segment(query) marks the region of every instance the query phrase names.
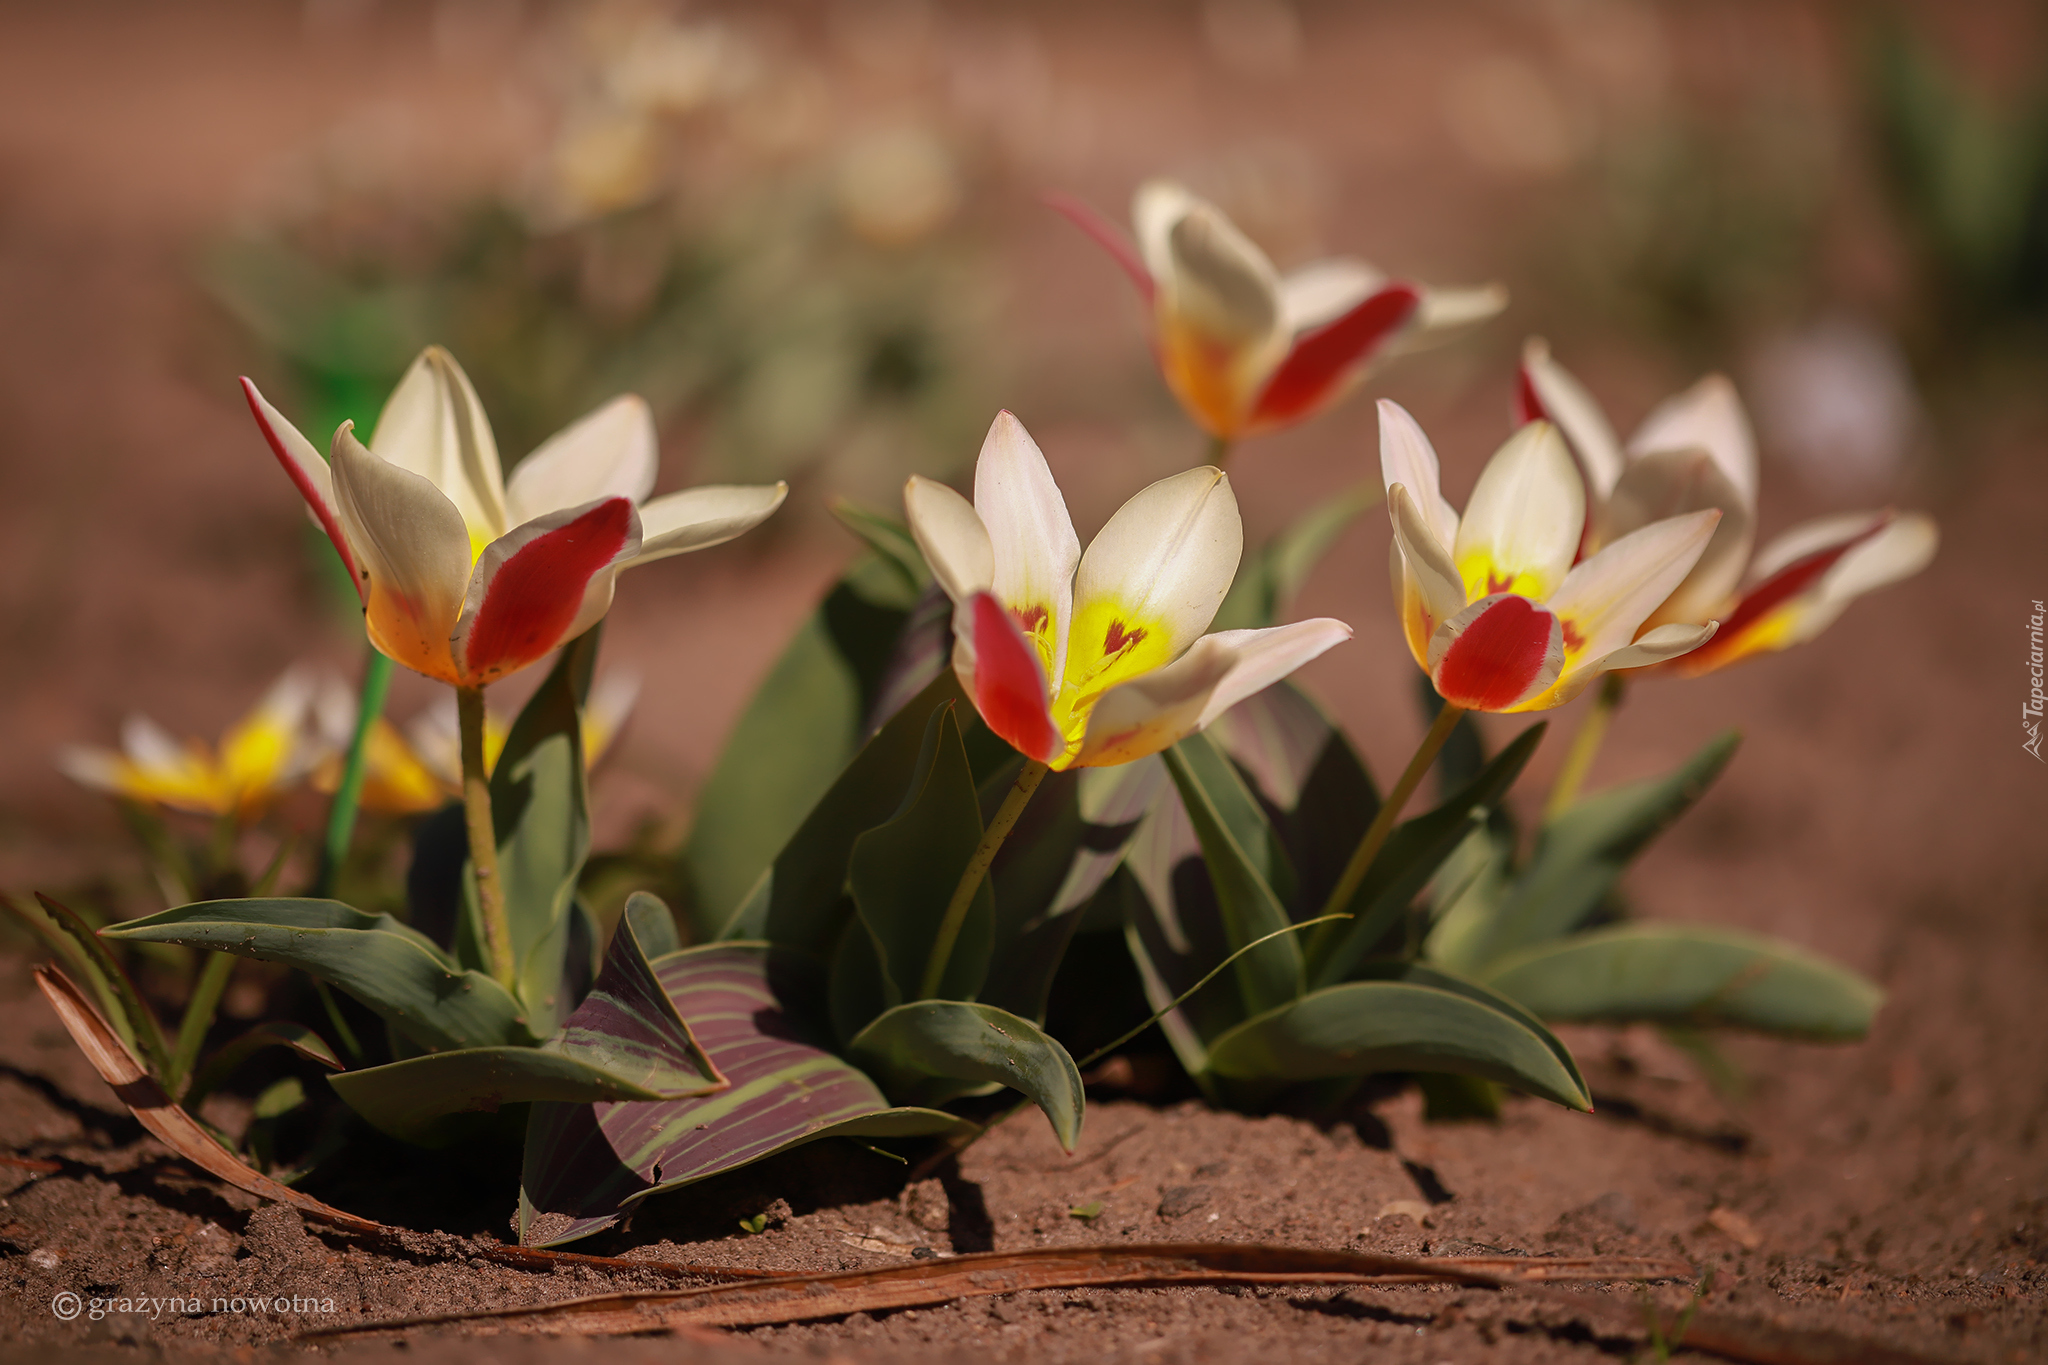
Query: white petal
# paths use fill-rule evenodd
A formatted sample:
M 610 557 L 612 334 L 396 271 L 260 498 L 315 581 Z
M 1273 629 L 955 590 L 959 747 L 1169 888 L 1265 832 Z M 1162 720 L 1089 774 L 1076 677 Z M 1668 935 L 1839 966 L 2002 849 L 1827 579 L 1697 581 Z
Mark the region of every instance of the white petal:
M 1440 463 L 1433 446 L 1415 419 L 1397 403 L 1383 399 L 1378 404 L 1381 461 L 1384 487 L 1391 490 L 1396 483 L 1404 486 L 1429 533 L 1447 557 L 1458 536 L 1459 517 L 1441 492 Z
M 1454 338 L 1467 329 L 1496 315 L 1505 309 L 1510 297 L 1505 287 L 1497 283 L 1482 286 L 1450 288 L 1421 286 L 1421 298 L 1414 317 L 1404 332 L 1389 345 L 1386 354 L 1406 353 L 1427 349 Z
M 1133 225 L 1140 255 L 1155 280 L 1163 279 L 1171 273 L 1169 237 L 1175 224 L 1201 202 L 1177 182 L 1154 180 L 1141 184 L 1134 195 L 1132 209 Z
M 625 496 L 637 504 L 646 500 L 654 486 L 658 465 L 658 441 L 650 408 L 642 398 L 629 394 L 617 397 L 555 434 L 520 462 L 511 475 L 505 491 L 506 518 L 514 526 L 551 512 L 610 496 Z
M 1168 235 L 1169 272 L 1160 279 L 1162 300 L 1182 323 L 1204 336 L 1232 342 L 1251 351 L 1285 347 L 1287 337 L 1281 332 L 1277 274 L 1263 252 L 1214 207 L 1199 203 L 1175 223 Z
M 469 530 L 471 541 L 479 547 L 508 529 L 501 465 L 488 420 L 465 373 L 444 349 L 431 345 L 415 360 L 386 403 L 373 432 L 370 449 L 388 463 L 426 478 L 455 506 Z
M 1352 638 L 1352 627 L 1334 618 L 1315 618 L 1272 628 L 1221 632 L 1205 638 L 1227 643 L 1237 656 L 1229 672 L 1216 684 L 1202 710 L 1198 728 L 1205 727 L 1240 702 L 1283 679 L 1326 651 Z
M 1632 459 L 1658 451 L 1697 447 L 1708 451 L 1752 511 L 1756 503 L 1758 480 L 1756 445 L 1753 431 L 1731 381 L 1716 373 L 1706 377 L 1687 390 L 1665 401 L 1648 416 L 1629 441 L 1628 452 Z
M 240 382 L 264 437 L 306 503 L 309 516 L 328 535 L 352 578 L 357 578 L 353 558 L 336 511 L 330 469 L 311 442 L 267 400 L 246 376 Z
M 125 767 L 121 757 L 106 750 L 82 746 L 64 746 L 56 756 L 55 763 L 60 772 L 78 783 L 100 791 L 121 792 L 125 787 Z
M 394 659 L 430 676 L 452 681 L 448 642 L 460 613 L 471 570 L 471 532 L 453 503 L 424 476 L 390 463 L 361 446 L 346 422 L 336 434 L 331 460 L 338 513 L 366 587 L 367 626 L 373 644 Z
M 1183 652 L 1208 626 L 1233 581 L 1242 553 L 1242 525 L 1229 480 L 1219 469 L 1205 466 L 1156 482 L 1132 497 L 1110 518 L 1082 557 L 1075 582 L 1075 619 L 1095 609 L 1109 611 L 1122 620 L 1156 634 L 1154 644 L 1164 644 L 1169 659 Z
M 1830 515 L 1798 524 L 1774 538 L 1758 551 L 1749 568 L 1748 578 L 1753 583 L 1769 578 L 1800 559 L 1861 537 L 1882 523 L 1888 514 L 1881 511 L 1858 511 Z
M 621 569 L 724 543 L 758 525 L 780 507 L 787 495 L 786 482 L 772 485 L 707 485 L 653 498 L 638 509 L 642 537 L 639 552 L 622 563 Z
M 1844 603 L 1862 594 L 1919 573 L 1931 562 L 1939 544 L 1939 532 L 1932 519 L 1920 514 L 1897 515 L 1880 533 L 1850 549 L 1823 577 L 1819 593 L 1824 601 Z
M 1583 658 L 1562 674 L 1551 692 L 1518 709 L 1541 710 L 1565 704 L 1577 697 L 1596 678 L 1605 672 L 1642 667 L 1684 655 L 1707 643 L 1717 632 L 1718 621 L 1698 625 L 1674 623 L 1656 627 L 1631 644 L 1596 658 Z
M 906 483 L 904 497 L 907 520 L 914 539 L 941 587 L 956 604 L 967 604 L 975 594 L 992 589 L 995 573 L 994 551 L 989 533 L 971 503 L 948 485 L 914 474 Z
M 1293 334 L 1332 321 L 1378 290 L 1388 280 L 1383 271 L 1351 257 L 1312 262 L 1280 279 L 1278 289 L 1283 331 Z
M 1005 410 L 999 413 L 986 436 L 976 467 L 973 505 L 992 546 L 994 572 L 991 590 L 1001 602 L 1028 621 L 1036 608 L 1047 612 L 1046 637 L 1053 645 L 1047 676 L 1063 677 L 1067 634 L 1071 622 L 1073 579 L 1082 552 L 1064 500 L 1041 451 L 1019 420 Z
M 1389 491 L 1388 502 L 1398 554 L 1407 574 L 1411 576 L 1431 620 L 1439 624 L 1464 609 L 1467 599 L 1464 583 L 1449 553 L 1422 521 L 1422 516 L 1404 485 L 1395 483 Z
M 1585 489 L 1561 433 L 1551 422 L 1539 420 L 1524 424 L 1499 449 L 1482 472 L 1459 524 L 1453 554 L 1470 600 L 1505 590 L 1540 600 L 1556 590 L 1571 567 L 1579 545 L 1585 517 Z
M 1658 522 L 1620 538 L 1574 568 L 1546 604 L 1577 635 L 1576 643 L 1569 644 L 1571 666 L 1577 667 L 1581 659 L 1597 658 L 1629 644 L 1642 623 L 1663 603 L 1686 577 L 1711 539 L 1721 513 L 1707 509 Z
M 1631 461 L 1616 486 L 1602 517 L 1602 542 L 1608 542 L 1651 523 L 1691 512 L 1717 508 L 1724 515 L 1693 570 L 1652 618 L 1661 621 L 1697 623 L 1721 613 L 1741 579 L 1751 551 L 1755 528 L 1754 512 L 1718 462 L 1703 448 L 1651 452 Z
M 1622 475 L 1625 461 L 1619 439 L 1601 408 L 1579 381 L 1553 359 L 1546 341 L 1531 337 L 1525 344 L 1521 370 L 1542 407 L 1544 415 L 1560 427 L 1583 474 L 1595 505 L 1603 503 Z
M 189 766 L 192 760 L 190 752 L 156 722 L 139 714 L 132 714 L 124 720 L 121 731 L 121 746 L 128 758 L 136 767 L 159 770 L 172 770 Z

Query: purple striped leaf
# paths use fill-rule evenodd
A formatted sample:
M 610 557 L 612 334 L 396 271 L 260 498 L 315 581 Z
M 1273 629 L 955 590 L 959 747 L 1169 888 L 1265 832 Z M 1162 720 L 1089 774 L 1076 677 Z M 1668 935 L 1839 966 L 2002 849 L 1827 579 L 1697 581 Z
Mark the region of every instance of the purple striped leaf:
M 698 1041 L 655 972 L 641 946 L 632 913 L 620 917 L 598 981 L 557 1033 L 541 1045 L 544 1050 L 560 1053 L 668 1100 L 721 1092 L 730 1085 Z M 665 914 L 667 909 L 653 896 L 644 898 Z
M 529 1114 L 518 1220 L 519 1239 L 525 1245 L 557 1245 L 590 1235 L 616 1222 L 631 1205 L 658 1191 L 677 1188 L 827 1136 L 906 1136 L 971 1130 L 968 1121 L 935 1110 L 891 1107 L 873 1080 L 813 1041 L 813 1033 L 784 1003 L 822 1000 L 822 988 L 802 960 L 758 944 L 726 943 L 689 949 L 664 957 L 654 965 L 658 979 L 729 1088 L 714 1095 L 673 1101 L 581 1104 L 536 1103 Z

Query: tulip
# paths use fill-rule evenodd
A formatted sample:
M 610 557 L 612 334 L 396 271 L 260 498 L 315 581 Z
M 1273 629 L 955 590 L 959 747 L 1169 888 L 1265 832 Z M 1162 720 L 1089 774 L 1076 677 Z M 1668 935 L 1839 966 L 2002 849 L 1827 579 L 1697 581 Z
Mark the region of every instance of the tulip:
M 1158 752 L 1351 635 L 1342 622 L 1323 618 L 1270 629 L 1203 634 L 1232 583 L 1242 551 L 1242 523 L 1226 474 L 1209 466 L 1156 482 L 1122 505 L 1083 555 L 1066 506 L 1039 447 L 1014 415 L 997 416 L 978 458 L 973 503 L 943 484 L 913 476 L 904 497 L 912 533 L 954 606 L 954 668 L 987 725 L 1031 761 L 1052 770 L 1121 764 Z
M 1490 459 L 1461 519 L 1441 494 L 1438 458 L 1417 422 L 1396 403 L 1380 402 L 1382 468 L 1394 530 L 1393 572 L 1406 641 L 1450 709 L 1513 712 L 1549 709 L 1570 700 L 1603 671 L 1647 665 L 1686 654 L 1714 637 L 1716 623 L 1660 625 L 1637 637 L 1638 629 L 1694 569 L 1722 517 L 1718 509 L 1697 510 L 1643 524 L 1576 563 L 1585 517 L 1585 494 L 1559 428 L 1541 418 L 1523 425 Z
M 547 440 L 505 480 L 488 421 L 465 374 L 446 351 L 431 346 L 418 357 L 390 397 L 366 449 L 345 421 L 334 435 L 330 463 L 244 378 L 243 389 L 261 430 L 344 562 L 364 603 L 368 639 L 387 658 L 456 687 L 464 802 L 479 914 L 494 977 L 510 987 L 514 977 L 510 932 L 498 879 L 495 833 L 484 756 L 483 686 L 547 655 L 596 624 L 610 607 L 616 574 L 625 567 L 725 542 L 761 522 L 781 504 L 787 487 L 703 487 L 646 501 L 656 476 L 657 448 L 651 413 L 637 396 L 616 398 Z
M 1939 537 L 1930 517 L 1888 509 L 1828 516 L 1796 525 L 1753 554 L 1759 483 L 1755 440 L 1738 395 L 1726 378 L 1713 374 L 1655 409 L 1623 448 L 1597 403 L 1537 339 L 1525 347 L 1516 407 L 1523 420 L 1547 419 L 1560 426 L 1578 466 L 1590 505 L 1585 551 L 1625 536 L 1655 517 L 1708 508 L 1721 510 L 1722 521 L 1691 573 L 1645 620 L 1649 628 L 1719 619 L 1721 627 L 1710 642 L 1664 665 L 1662 670 L 1693 677 L 1757 654 L 1784 649 L 1817 637 L 1858 595 L 1914 575 L 1931 562 Z
M 1316 262 L 1283 278 L 1265 254 L 1216 208 L 1173 182 L 1157 180 L 1141 185 L 1134 198 L 1135 249 L 1112 224 L 1078 201 L 1058 195 L 1049 202 L 1112 253 L 1152 310 L 1154 348 L 1168 385 L 1192 418 L 1223 448 L 1239 437 L 1277 430 L 1313 416 L 1343 398 L 1380 358 L 1419 347 L 1501 311 L 1507 298 L 1499 286 L 1444 290 L 1391 279 L 1374 267 L 1350 257 Z
M 621 395 L 547 440 L 505 479 L 487 419 L 466 376 L 447 351 L 431 346 L 414 362 L 387 403 L 366 449 L 345 422 L 334 435 L 331 465 L 245 378 L 244 393 L 263 433 L 356 581 L 372 645 L 400 664 L 459 688 L 476 688 L 525 667 L 595 624 L 609 608 L 616 574 L 626 567 L 722 543 L 763 521 L 782 502 L 787 486 L 709 486 L 647 500 L 657 472 L 657 445 L 651 414 L 641 398 Z
M 59 754 L 58 767 L 76 781 L 132 801 L 245 822 L 255 818 L 309 771 L 319 754 L 305 727 L 312 691 L 309 679 L 295 668 L 281 676 L 252 711 L 226 730 L 216 751 L 197 739 L 180 744 L 147 717 L 131 716 L 123 726 L 120 753 L 81 746 L 67 748 Z

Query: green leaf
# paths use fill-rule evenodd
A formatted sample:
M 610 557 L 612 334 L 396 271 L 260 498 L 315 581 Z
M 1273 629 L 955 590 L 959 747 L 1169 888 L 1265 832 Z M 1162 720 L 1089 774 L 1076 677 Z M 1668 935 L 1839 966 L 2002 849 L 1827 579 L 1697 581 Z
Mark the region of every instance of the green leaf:
M 574 1005 L 565 978 L 572 936 L 571 907 L 590 844 L 587 775 L 582 747 L 581 714 L 595 666 L 601 625 L 563 647 L 553 668 L 516 719 L 493 770 L 490 785 L 501 884 L 517 973 L 516 990 L 535 1035 L 549 1035 Z M 472 968 L 486 969 L 473 877 L 467 870 L 462 876 L 463 910 L 456 935 L 457 959 Z M 587 963 L 579 978 L 588 981 Z
M 1085 1104 L 1079 1069 L 1064 1047 L 1028 1020 L 991 1006 L 948 1000 L 926 1000 L 898 1006 L 873 1021 L 849 1044 L 848 1055 L 881 1084 L 885 1092 L 902 1103 L 935 1105 L 993 1082 L 1028 1095 L 1046 1114 L 1063 1149 L 1071 1153 L 1078 1140 Z
M 940 706 L 965 700 L 951 670 L 947 670 L 885 724 L 837 775 L 717 936 L 729 940 L 762 939 L 824 959 L 833 949 L 852 906 L 843 895 L 854 841 L 877 823 L 909 787 L 917 766 L 927 721 Z
M 905 602 L 922 593 L 932 580 L 931 573 L 908 527 L 881 513 L 840 496 L 829 501 L 828 509 L 845 527 L 861 539 L 876 556 L 898 576 Z
M 1541 1041 L 1582 1092 L 1590 1094 L 1590 1090 L 1570 1050 L 1544 1023 L 1539 1016 L 1511 997 L 1487 986 L 1428 964 L 1410 960 L 1384 960 L 1363 964 L 1356 974 L 1360 980 L 1405 982 L 1447 991 L 1509 1016 Z
M 1605 790 L 1580 801 L 1543 829 L 1530 865 L 1520 873 L 1496 919 L 1482 961 L 1487 961 L 1571 932 L 1602 902 L 1627 865 L 1659 834 L 1697 801 L 1731 758 L 1741 739 L 1736 732 L 1722 733 L 1670 774 Z
M 333 1071 L 345 1069 L 340 1059 L 314 1030 L 291 1021 L 272 1021 L 257 1025 L 221 1047 L 199 1068 L 179 1103 L 189 1111 L 195 1111 L 203 1098 L 224 1083 L 242 1063 L 258 1052 L 273 1047 L 284 1047 Z
M 1328 948 L 1315 955 L 1311 965 L 1313 986 L 1320 987 L 1344 980 L 1382 938 L 1473 829 L 1474 819 L 1483 819 L 1485 811 L 1501 801 L 1541 741 L 1546 725 L 1531 725 L 1464 786 L 1437 808 L 1398 825 L 1373 861 L 1350 904 L 1345 907 L 1355 918 L 1333 926 Z
M 881 690 L 893 645 L 906 624 L 914 594 L 906 596 L 898 572 L 875 557 L 862 557 L 836 585 L 787 646 L 741 716 L 699 794 L 696 819 L 685 851 L 693 888 L 694 938 L 720 938 L 761 878 L 861 746 L 868 718 Z
M 1291 920 L 1275 880 L 1292 889 L 1292 871 L 1266 817 L 1233 766 L 1206 736 L 1197 732 L 1167 750 L 1163 756 L 1199 842 L 1214 890 L 1227 946 L 1233 950 L 1287 926 Z M 1302 949 L 1291 935 L 1274 940 L 1239 959 L 1234 968 L 1248 1013 L 1259 1013 L 1296 998 L 1303 987 Z
M 560 1053 L 667 1100 L 714 1092 L 727 1086 L 661 984 L 637 936 L 636 918 L 628 913 L 618 924 L 596 983 L 558 1031 L 541 1045 L 543 1050 Z M 640 919 L 666 918 L 666 908 L 654 897 L 645 896 Z
M 1491 820 L 1471 830 L 1443 863 L 1431 892 L 1434 920 L 1423 944 L 1423 957 L 1450 970 L 1468 972 L 1475 968 L 1486 950 L 1494 923 L 1512 888 L 1511 871 L 1512 842 Z
M 1302 1081 L 1394 1071 L 1441 1071 L 1493 1079 L 1578 1110 L 1591 1109 L 1588 1095 L 1542 1037 L 1513 1015 L 1458 991 L 1404 981 L 1369 981 L 1330 986 L 1254 1018 L 1214 1041 L 1208 1052 L 1209 1069 L 1218 1076 L 1248 1081 Z
M 1648 1021 L 1687 1025 L 1728 1025 L 1799 1037 L 1850 1039 L 1863 1037 L 1884 997 L 1880 987 L 1844 966 L 1775 939 L 1718 927 L 1629 923 L 1545 943 L 1497 960 L 1486 969 L 1486 983 L 1546 1018 L 1560 1020 Z
M 667 904 L 654 894 L 644 891 L 635 891 L 626 898 L 620 924 L 630 924 L 648 960 L 656 959 L 683 948 L 674 916 Z
M 536 1041 L 517 999 L 486 974 L 461 967 L 436 944 L 387 914 L 371 915 L 332 900 L 278 898 L 210 901 L 175 908 L 102 931 L 106 938 L 167 943 L 217 950 L 296 967 L 359 1000 L 415 1046 L 433 1052 L 503 1045 L 530 1048 Z
M 505 1105 L 538 1101 L 647 1101 L 662 1098 L 654 1092 L 562 1052 L 533 1047 L 495 1046 L 438 1053 L 328 1077 L 329 1084 L 360 1116 L 384 1133 L 419 1146 L 440 1147 L 461 1140 L 474 1130 L 463 1118 L 471 1113 L 496 1113 Z
M 1378 482 L 1369 480 L 1319 503 L 1266 544 L 1251 562 L 1242 566 L 1212 624 L 1211 630 L 1269 627 L 1280 623 L 1280 616 L 1333 543 L 1358 516 L 1381 500 L 1384 492 Z
M 893 817 L 855 839 L 848 866 L 848 886 L 860 920 L 873 940 L 883 973 L 886 999 L 891 1006 L 922 997 L 920 983 L 948 904 L 982 837 L 983 829 L 974 780 L 952 704 L 936 707 L 927 725 L 913 775 Z M 971 999 L 978 993 L 988 973 L 994 921 L 994 890 L 985 877 L 976 893 L 939 982 L 938 998 Z
M 168 1079 L 171 1069 L 170 1055 L 160 1025 L 121 964 L 102 939 L 121 936 L 117 933 L 93 930 L 77 913 L 46 895 L 36 894 L 43 915 L 38 917 L 8 901 L 15 914 L 82 971 L 96 992 L 108 1019 L 124 1042 L 141 1058 L 153 1076 Z
M 529 1113 L 518 1231 L 523 1244 L 557 1245 L 608 1227 L 642 1198 L 754 1162 L 797 1145 L 832 1136 L 966 1135 L 975 1125 L 935 1110 L 893 1108 L 868 1076 L 813 1042 L 807 1021 L 791 1007 L 814 1003 L 823 992 L 813 964 L 799 955 L 773 952 L 767 945 L 722 943 L 686 949 L 655 965 L 661 982 L 731 1087 L 713 1096 L 658 1103 L 536 1104 Z

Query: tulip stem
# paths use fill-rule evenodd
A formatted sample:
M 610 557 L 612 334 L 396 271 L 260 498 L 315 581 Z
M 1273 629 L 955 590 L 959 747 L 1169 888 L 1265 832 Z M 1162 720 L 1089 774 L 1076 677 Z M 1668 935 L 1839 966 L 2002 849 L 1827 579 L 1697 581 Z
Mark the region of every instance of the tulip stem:
M 1233 438 L 1221 435 L 1212 435 L 1207 446 L 1207 463 L 1218 468 L 1225 467 L 1236 443 Z
M 494 979 L 511 990 L 515 984 L 514 960 L 499 871 L 496 837 L 484 750 L 485 707 L 482 687 L 456 687 L 464 807 L 475 887 L 486 951 Z
M 393 670 L 392 660 L 373 647 L 369 648 L 358 699 L 358 709 L 339 784 L 330 807 L 320 865 L 311 895 L 323 898 L 331 895 L 352 842 L 368 765 L 368 742 L 372 731 L 383 710 Z
M 935 998 L 965 921 L 966 915 L 1000 848 L 1049 770 L 1044 762 L 1027 760 L 985 831 L 966 866 L 947 905 L 925 967 L 919 993 L 921 999 Z
M 1621 672 L 1609 672 L 1604 676 L 1597 696 L 1578 728 L 1546 802 L 1544 813 L 1544 824 L 1552 823 L 1574 805 L 1602 745 L 1613 716 L 1626 694 L 1627 684 Z
M 1324 917 L 1346 913 L 1373 861 L 1391 833 L 1398 818 L 1466 709 L 1446 703 L 1442 706 L 1430 728 L 1402 774 L 1381 805 L 1350 858 L 1321 911 Z M 1321 941 L 1311 941 L 1310 956 L 1315 956 Z M 1322 940 L 1333 926 L 1325 926 L 1316 939 Z

